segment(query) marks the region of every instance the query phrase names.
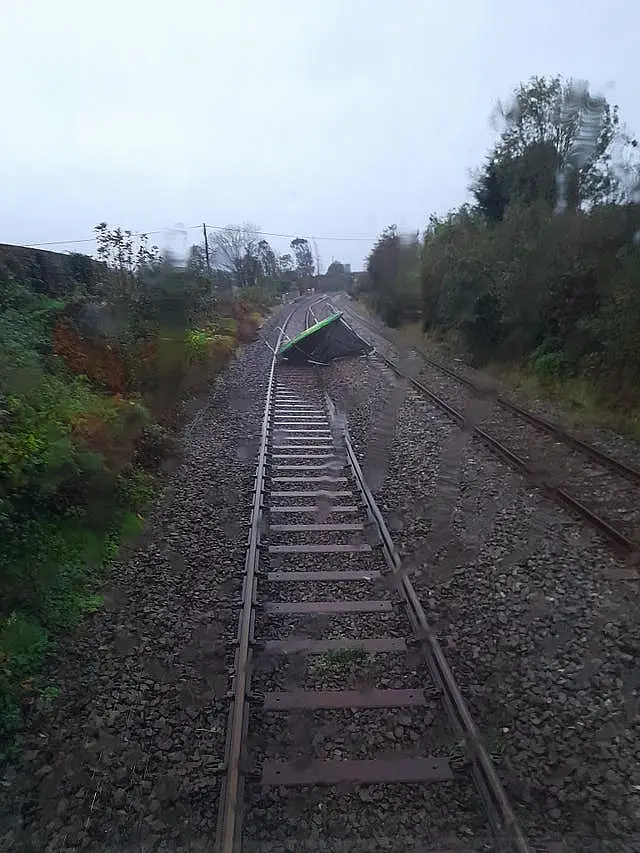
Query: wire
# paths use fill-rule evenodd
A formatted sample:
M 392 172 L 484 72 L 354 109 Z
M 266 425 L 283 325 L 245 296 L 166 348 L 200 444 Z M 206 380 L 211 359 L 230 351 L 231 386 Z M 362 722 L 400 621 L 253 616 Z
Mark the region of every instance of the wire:
M 370 242 L 379 238 L 379 234 L 374 237 L 368 236 L 332 236 L 325 235 L 321 236 L 310 236 L 306 239 L 314 240 L 335 241 L 349 241 Z M 277 233 L 257 230 L 255 233 L 260 235 L 290 239 L 294 239 L 302 236 L 299 234 L 293 234 Z M 232 230 L 236 231 L 243 230 L 241 227 L 213 226 L 206 227 L 215 230 Z
M 88 243 L 96 242 L 97 237 L 69 240 L 51 241 L 36 243 L 26 244 L 24 248 L 37 248 L 45 246 L 57 246 Z M 169 231 L 183 231 L 203 228 L 201 223 L 197 225 L 187 226 L 180 228 L 170 228 L 160 229 L 143 232 L 136 232 L 131 234 L 132 237 L 140 237 L 166 233 Z
M 310 236 L 305 239 L 324 241 L 372 242 L 377 240 L 380 236 L 356 236 L 338 235 L 334 236 L 325 235 L 321 236 Z M 53 241 L 26 244 L 24 248 L 38 248 L 50 246 L 62 246 L 91 243 L 96 242 L 96 237 L 89 238 Z M 199 229 L 203 228 L 202 224 L 180 227 L 168 228 L 132 233 L 131 237 L 141 237 L 167 233 L 172 231 L 177 232 Z M 287 239 L 295 239 L 302 236 L 298 234 L 288 234 L 256 230 L 252 233 L 259 235 Z M 242 226 L 205 225 L 207 230 L 220 231 L 232 231 L 239 232 L 246 229 Z
M 24 248 L 39 248 L 47 246 L 52 246 L 78 244 L 93 242 L 95 242 L 95 238 L 84 238 L 86 239 L 81 239 L 62 241 L 50 241 L 46 242 L 34 243 L 25 244 Z

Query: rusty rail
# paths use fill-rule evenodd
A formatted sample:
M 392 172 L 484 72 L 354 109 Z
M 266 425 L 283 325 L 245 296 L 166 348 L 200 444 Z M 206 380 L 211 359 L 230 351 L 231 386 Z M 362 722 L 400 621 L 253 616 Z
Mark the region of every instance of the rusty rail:
M 473 426 L 472 432 L 516 470 L 535 480 L 537 484 L 548 497 L 584 519 L 605 536 L 621 555 L 629 555 L 637 551 L 637 544 L 616 527 L 588 507 L 580 500 L 564 488 L 545 481 L 541 483 L 534 467 L 481 427 Z M 523 409 L 500 396 L 497 402 L 538 426 L 556 435 L 609 467 L 618 471 L 631 480 L 640 480 L 640 471 L 625 464 L 563 430 L 545 419 Z M 374 354 L 399 376 L 407 380 L 415 388 L 434 402 L 461 426 L 465 423 L 465 416 L 420 381 L 406 374 L 396 362 L 376 350 Z M 438 368 L 472 388 L 478 390 L 473 382 L 425 356 L 419 349 L 414 347 L 426 362 Z M 386 336 L 372 324 L 350 309 L 343 309 L 384 339 L 393 344 L 393 340 Z
M 245 776 L 248 771 L 243 748 L 249 725 L 249 700 L 260 704 L 264 713 L 308 709 L 419 707 L 439 699 L 455 732 L 465 740 L 470 774 L 482 798 L 488 818 L 501 850 L 517 853 L 530 853 L 486 750 L 409 578 L 404 575 L 394 543 L 364 478 L 344 424 L 338 420 L 331 398 L 317 390 L 315 398 L 301 398 L 276 378 L 276 359 L 274 354 L 269 375 L 255 479 L 228 722 L 224 774 L 218 814 L 217 853 L 239 853 L 241 846 Z M 359 649 L 382 652 L 407 651 L 406 639 L 388 636 L 363 639 L 286 638 L 257 643 L 253 636 L 260 554 L 327 554 L 327 570 L 265 572 L 268 581 L 291 584 L 338 581 L 369 582 L 387 571 L 380 560 L 380 570 L 349 570 L 349 563 L 337 568 L 338 555 L 349 553 L 372 553 L 374 546 L 355 541 L 350 544 L 276 544 L 261 539 L 264 511 L 269 513 L 269 530 L 274 533 L 335 532 L 364 530 L 365 517 L 377 531 L 387 569 L 391 571 L 429 670 L 434 687 L 403 689 L 298 690 L 267 692 L 260 696 L 251 695 L 252 652 L 260 647 L 271 653 L 320 652 L 332 649 Z M 447 758 L 432 756 L 408 758 L 322 759 L 301 763 L 267 759 L 253 776 L 267 786 L 334 785 L 344 783 L 441 783 L 455 778 Z M 268 601 L 261 604 L 261 611 L 268 614 L 389 613 L 398 606 L 391 599 L 341 599 L 326 601 Z M 362 523 L 347 522 L 318 524 L 314 517 L 309 523 L 271 524 L 270 517 L 282 513 L 315 511 L 315 506 L 269 504 L 266 510 L 268 498 L 311 498 L 315 496 L 352 497 L 348 506 L 334 504 L 335 512 L 360 512 Z M 351 491 L 341 484 L 347 477 L 325 476 L 323 459 L 330 455 L 341 460 L 352 481 Z M 316 486 L 327 479 L 337 486 L 331 491 Z M 284 322 L 275 352 L 295 311 Z M 286 474 L 274 476 L 273 465 Z M 309 487 L 297 492 L 300 481 Z M 312 459 L 321 465 L 309 466 Z
M 524 837 L 477 728 L 471 716 L 439 643 L 432 631 L 421 603 L 409 578 L 402 568 L 402 562 L 381 513 L 369 488 L 350 441 L 348 430 L 345 426 L 344 440 L 346 453 L 354 473 L 371 521 L 375 524 L 379 534 L 385 560 L 396 581 L 396 587 L 404 599 L 407 612 L 425 657 L 434 682 L 439 689 L 452 726 L 464 739 L 476 786 L 484 802 L 486 811 L 494 832 L 503 844 L 509 844 L 507 849 L 521 853 L 530 853 L 530 849 Z M 330 411 L 335 411 L 331 399 L 327 397 Z
M 248 545 L 246 557 L 241 610 L 238 632 L 231 703 L 227 728 L 227 740 L 224 766 L 225 774 L 221 790 L 216 849 L 217 853 L 234 853 L 237 849 L 237 843 L 244 778 L 241 772 L 242 745 L 247 723 L 247 687 L 250 670 L 250 639 L 259 555 L 263 494 L 265 482 L 268 438 L 276 368 L 276 354 L 296 308 L 286 318 L 280 330 L 270 368 L 262 426 L 253 495 Z
M 593 445 L 572 434 L 560 425 L 529 410 L 502 395 L 497 395 L 495 400 L 501 407 L 518 415 L 544 431 L 559 438 L 565 443 L 584 453 L 603 465 L 610 468 L 633 482 L 640 482 L 640 470 L 622 461 Z M 412 344 L 412 348 L 420 355 L 424 362 L 476 392 L 481 391 L 477 383 L 468 377 L 429 356 L 423 348 Z M 342 309 L 353 316 L 385 340 L 395 345 L 395 341 L 375 325 L 344 305 Z

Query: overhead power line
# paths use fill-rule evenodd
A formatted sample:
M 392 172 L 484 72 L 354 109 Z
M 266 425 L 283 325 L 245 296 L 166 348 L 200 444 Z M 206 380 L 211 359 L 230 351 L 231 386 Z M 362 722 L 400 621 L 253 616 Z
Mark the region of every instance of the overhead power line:
M 68 240 L 48 241 L 43 242 L 26 244 L 25 248 L 37 248 L 47 246 L 58 246 L 76 244 L 83 244 L 96 242 L 97 238 L 95 237 Z M 172 231 L 176 232 L 201 228 L 201 223 L 200 225 L 171 228 L 159 229 L 147 231 L 136 232 L 132 232 L 131 237 L 137 237 L 150 236 L 160 234 L 165 234 Z
M 310 240 L 348 242 L 372 242 L 378 239 L 380 235 L 370 236 L 335 235 L 305 235 L 301 233 L 281 233 L 256 230 L 255 233 L 260 236 L 288 239 L 294 239 L 298 237 L 305 237 Z M 96 242 L 96 236 L 87 238 L 41 242 L 25 244 L 27 248 L 40 248 L 50 246 L 60 246 L 86 244 Z M 202 229 L 202 224 L 179 227 L 172 227 L 132 233 L 131 237 L 140 237 Z M 207 230 L 220 231 L 244 231 L 244 226 L 223 226 L 206 224 Z
M 345 241 L 368 242 L 378 239 L 380 235 L 371 236 L 321 235 L 322 236 L 314 235 L 277 233 L 257 230 L 256 233 L 262 236 L 268 236 L 289 239 L 294 239 L 297 237 L 305 237 L 310 240 L 333 241 Z M 215 230 L 229 230 L 224 226 L 208 226 L 206 227 Z M 243 230 L 240 228 L 234 228 L 231 230 Z

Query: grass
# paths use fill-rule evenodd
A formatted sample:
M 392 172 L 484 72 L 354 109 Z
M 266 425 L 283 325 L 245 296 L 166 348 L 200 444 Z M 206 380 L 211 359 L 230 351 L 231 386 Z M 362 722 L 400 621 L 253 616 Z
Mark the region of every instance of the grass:
M 560 420 L 569 428 L 591 427 L 611 430 L 629 438 L 640 441 L 640 389 L 630 389 L 613 394 L 586 376 L 560 377 L 538 375 L 530 362 L 506 364 L 490 362 L 481 371 L 502 383 L 504 395 L 508 397 L 515 391 L 521 397 L 524 404 L 547 402 L 553 405 Z M 423 334 L 420 322 L 405 325 L 394 333 L 409 345 L 420 347 L 425 350 L 436 360 L 457 359 L 466 364 L 464 351 L 455 336 L 431 332 Z M 365 304 L 358 302 L 356 310 L 371 319 L 379 321 Z
M 510 388 L 517 390 L 526 401 L 533 402 L 542 400 L 552 402 L 559 410 L 565 423 L 574 428 L 585 426 L 609 429 L 636 440 L 640 440 L 640 401 L 631 399 L 631 395 L 623 397 L 609 397 L 592 381 L 582 376 L 563 378 L 540 378 L 529 365 L 489 365 L 486 371 L 502 381 Z
M 482 737 L 485 748 L 493 761 L 499 761 L 505 753 L 507 748 L 507 742 L 506 737 L 508 733 L 508 729 L 503 729 L 499 730 L 494 727 L 490 727 L 484 733 Z M 465 762 L 468 756 L 467 746 L 464 737 L 455 737 L 449 741 L 447 752 L 448 757 L 451 762 L 457 764 Z
M 352 302 L 353 310 L 374 322 L 379 323 L 381 322 L 379 317 L 374 313 L 364 301 L 360 300 L 355 300 Z
M 343 674 L 347 674 L 357 666 L 364 666 L 372 661 L 373 656 L 361 649 L 337 649 L 326 652 L 311 659 L 309 664 L 309 668 L 311 672 L 319 676 L 332 674 L 334 675 Z
M 12 569 L 32 579 L 31 588 L 25 591 L 22 604 L 0 620 L 0 760 L 9 757 L 19 746 L 19 734 L 24 713 L 34 706 L 45 707 L 56 701 L 59 694 L 59 687 L 48 682 L 43 667 L 45 656 L 62 636 L 77 628 L 87 617 L 103 607 L 102 586 L 107 578 L 110 567 L 117 558 L 122 547 L 131 543 L 142 529 L 143 521 L 139 511 L 156 494 L 147 479 L 143 488 L 135 482 L 136 512 L 123 507 L 103 533 L 86 531 L 76 520 L 41 527 L 39 534 L 35 526 L 33 532 L 33 550 L 23 555 L 23 564 L 12 563 Z
M 506 753 L 507 743 L 506 735 L 509 733 L 507 728 L 498 729 L 494 727 L 489 727 L 484 734 L 484 744 L 492 759 L 497 760 Z

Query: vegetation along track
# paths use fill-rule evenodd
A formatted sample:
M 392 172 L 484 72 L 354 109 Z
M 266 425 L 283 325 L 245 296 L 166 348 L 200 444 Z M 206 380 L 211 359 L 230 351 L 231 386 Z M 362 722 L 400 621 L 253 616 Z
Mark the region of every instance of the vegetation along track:
M 455 838 L 456 850 L 529 850 L 481 739 L 457 686 L 367 485 L 349 440 L 348 431 L 323 388 L 321 370 L 280 365 L 273 356 L 260 438 L 236 650 L 216 848 L 221 853 L 258 850 L 442 850 L 443 838 Z M 286 319 L 277 344 L 305 308 L 303 304 Z
M 622 554 L 637 556 L 640 543 L 640 470 L 569 433 L 558 425 L 501 396 L 490 395 L 478 383 L 430 357 L 420 349 L 413 347 L 427 365 L 420 377 L 407 376 L 399 363 L 378 349 L 375 354 L 389 367 L 409 380 L 413 387 L 430 398 L 460 424 L 471 423 L 475 434 L 510 464 L 529 477 L 553 499 L 589 522 Z M 339 309 L 390 345 L 398 346 L 392 337 L 342 303 Z

